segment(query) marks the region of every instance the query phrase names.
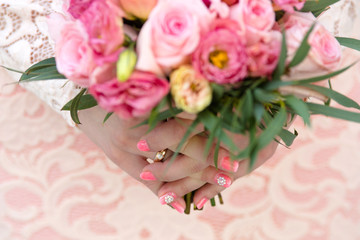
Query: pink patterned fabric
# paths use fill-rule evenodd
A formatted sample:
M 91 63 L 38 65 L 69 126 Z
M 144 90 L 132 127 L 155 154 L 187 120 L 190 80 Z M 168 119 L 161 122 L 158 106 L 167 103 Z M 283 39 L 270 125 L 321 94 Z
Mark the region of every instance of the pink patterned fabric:
M 360 240 L 360 152 L 358 151 L 360 139 L 360 125 L 319 117 L 313 117 L 313 131 L 303 128 L 301 121 L 297 120 L 293 126 L 300 132 L 300 136 L 290 150 L 280 147 L 276 155 L 257 171 L 237 181 L 224 192 L 225 205 L 212 208 L 207 204 L 203 212 L 194 212 L 189 216 L 181 215 L 169 208 L 160 205 L 154 195 L 115 166 L 83 135 L 75 129 L 70 127 L 55 113 L 33 95 L 15 85 L 8 85 L 1 88 L 0 103 L 0 239 L 8 240 L 19 239 L 23 240 L 142 239 L 171 239 L 175 240 L 216 239 L 233 240 L 274 239 L 319 240 L 335 239 Z M 335 88 L 359 101 L 360 78 L 357 73 L 360 69 L 360 65 L 333 82 Z M 0 85 L 12 81 L 5 71 L 0 70 Z M 354 56 L 347 58 L 345 65 L 358 58 Z

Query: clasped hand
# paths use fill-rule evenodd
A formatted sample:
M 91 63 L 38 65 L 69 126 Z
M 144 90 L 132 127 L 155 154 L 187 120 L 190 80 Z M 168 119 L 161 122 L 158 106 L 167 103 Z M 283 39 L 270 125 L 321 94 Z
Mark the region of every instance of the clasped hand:
M 174 151 L 192 122 L 191 116 L 183 115 L 178 119 L 173 119 L 158 125 L 154 130 L 147 134 L 147 126 L 132 128 L 136 124 L 143 121 L 144 119 L 123 120 L 114 115 L 104 124 L 103 122 L 106 112 L 98 107 L 80 111 L 79 116 L 82 124 L 78 126 L 94 143 L 98 145 L 113 162 L 131 176 L 142 183 L 158 196 L 161 204 L 169 204 L 182 214 L 185 209 L 185 203 L 183 196 L 190 192 L 196 190 L 193 201 L 200 210 L 207 201 L 215 196 L 231 185 L 234 181 L 248 173 L 249 160 L 231 161 L 229 150 L 224 144 L 219 148 L 217 169 L 214 164 L 214 150 L 210 150 L 209 156 L 204 156 L 205 147 L 207 138 L 198 133 L 205 131 L 201 125 L 197 127 L 181 150 L 179 155 L 172 161 L 157 162 L 150 165 L 146 160 L 148 158 L 153 159 L 157 152 L 166 149 Z M 274 154 L 278 144 L 274 141 L 264 149 L 260 153 L 254 169 L 262 164 Z M 235 144 L 241 149 L 245 148 L 248 143 L 247 136 L 241 135 L 229 134 Z

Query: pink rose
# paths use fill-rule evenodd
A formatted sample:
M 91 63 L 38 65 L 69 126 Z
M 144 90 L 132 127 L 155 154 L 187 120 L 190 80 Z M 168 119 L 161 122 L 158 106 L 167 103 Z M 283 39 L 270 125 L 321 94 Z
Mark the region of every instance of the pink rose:
M 156 5 L 158 1 L 159 0 L 113 0 L 118 3 L 120 7 L 124 10 L 126 14 L 126 18 L 132 19 L 137 18 L 139 18 L 145 20 L 147 19 L 149 15 L 152 10 Z
M 96 74 L 100 79 L 94 80 L 94 84 L 89 88 L 90 92 L 95 98 L 100 106 L 109 112 L 114 112 L 122 118 L 127 119 L 135 117 L 141 117 L 146 115 L 169 93 L 169 84 L 165 79 L 157 78 L 154 74 L 147 72 L 135 71 L 127 81 L 122 83 L 119 82 L 116 77 L 107 78 L 114 74 L 111 66 L 100 69 Z
M 204 4 L 200 1 L 166 0 L 161 0 L 151 13 L 147 21 L 141 30 L 137 43 L 138 59 L 137 69 L 148 71 L 158 74 L 162 74 L 185 63 L 189 60 L 189 56 L 195 51 L 200 39 L 201 33 L 205 31 L 213 18 L 211 14 Z
M 281 49 L 282 36 L 280 32 L 276 31 L 272 31 L 262 35 L 258 42 L 247 47 L 247 53 L 249 57 L 248 68 L 250 75 L 255 77 L 264 76 L 268 76 L 272 74 L 277 65 Z
M 201 42 L 196 51 L 194 52 L 192 60 L 193 67 L 208 80 L 214 82 L 221 84 L 240 82 L 247 74 L 247 64 L 248 58 L 246 51 L 245 43 L 242 36 L 241 38 L 236 31 L 237 23 L 229 19 L 225 20 L 217 20 L 212 30 L 205 35 L 201 40 Z
M 70 14 L 74 19 L 76 19 L 80 18 L 83 13 L 90 7 L 92 3 L 100 0 L 65 0 L 64 3 L 64 10 Z
M 302 9 L 304 5 L 306 0 L 274 0 L 274 3 L 282 9 L 286 11 L 286 12 L 293 13 L 294 11 L 294 6 L 297 10 L 301 10 Z
M 325 74 L 332 71 L 336 70 L 339 65 L 341 58 L 341 46 L 332 34 L 331 34 L 321 25 L 317 24 L 310 36 L 308 41 L 311 47 L 311 49 L 306 59 L 302 63 L 295 67 L 290 69 L 291 70 L 290 74 L 292 78 L 302 78 Z M 313 23 L 317 20 L 315 18 L 311 13 L 303 13 L 297 12 L 292 14 L 288 14 L 284 16 L 284 24 L 286 31 L 286 35 L 288 51 L 288 63 L 292 60 L 303 39 Z
M 260 34 L 271 30 L 274 25 L 275 21 L 275 14 L 270 0 L 240 0 L 239 4 L 235 5 L 231 8 L 230 17 L 237 22 L 240 26 L 246 33 L 247 42 L 249 43 L 256 42 Z
M 58 71 L 72 81 L 83 87 L 89 87 L 89 76 L 95 66 L 93 52 L 88 43 L 87 34 L 80 21 L 74 21 L 66 20 L 61 14 L 51 14 L 48 20 L 49 29 L 57 29 L 56 33 L 51 34 L 54 39 L 56 45 L 55 48 L 55 55 Z
M 236 4 L 240 1 L 238 0 L 221 0 L 221 2 L 223 2 L 227 4 L 229 6 L 231 6 Z M 214 0 L 203 0 L 204 4 L 208 7 L 210 7 L 210 6 Z
M 122 18 L 122 13 L 118 7 L 114 5 L 110 2 L 102 1 L 94 1 L 88 9 L 84 12 L 80 18 L 84 25 L 88 35 L 89 39 L 89 43 L 94 51 L 95 58 L 96 62 L 100 65 L 106 62 L 114 62 L 116 61 L 121 50 L 122 45 L 124 41 L 123 25 Z

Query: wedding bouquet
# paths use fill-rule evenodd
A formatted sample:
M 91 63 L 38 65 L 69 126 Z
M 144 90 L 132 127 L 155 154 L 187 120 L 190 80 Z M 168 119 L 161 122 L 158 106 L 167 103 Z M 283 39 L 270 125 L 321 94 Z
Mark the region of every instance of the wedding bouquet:
M 74 121 L 79 124 L 78 111 L 99 105 L 109 112 L 105 120 L 113 114 L 125 119 L 145 117 L 150 131 L 160 122 L 184 112 L 196 115 L 195 119 L 178 146 L 179 151 L 197 124 L 202 124 L 208 136 L 205 155 L 209 153 L 211 147 L 215 145 L 214 161 L 217 165 L 217 153 L 222 142 L 231 150 L 232 160 L 250 159 L 250 169 L 254 165 L 259 151 L 274 141 L 290 146 L 298 133 L 286 131 L 285 125 L 296 115 L 300 116 L 306 125 L 310 125 L 310 114 L 319 114 L 351 121 L 360 122 L 359 104 L 332 89 L 330 79 L 346 71 L 350 66 L 339 70 L 342 49 L 341 45 L 360 50 L 359 40 L 335 37 L 317 22 L 315 18 L 339 0 L 106 0 L 68 0 L 65 4 L 63 14 L 57 13 L 50 15 L 48 20 L 50 33 L 55 42 L 55 58 L 47 59 L 30 67 L 21 77 L 21 82 L 55 79 L 69 79 L 82 88 L 79 94 L 62 109 L 69 110 Z M 249 145 L 244 149 L 238 149 L 232 139 L 228 136 L 229 132 L 249 136 Z M 330 99 L 345 107 L 356 109 L 351 111 L 330 106 Z M 317 98 L 324 103 L 312 102 L 308 98 Z

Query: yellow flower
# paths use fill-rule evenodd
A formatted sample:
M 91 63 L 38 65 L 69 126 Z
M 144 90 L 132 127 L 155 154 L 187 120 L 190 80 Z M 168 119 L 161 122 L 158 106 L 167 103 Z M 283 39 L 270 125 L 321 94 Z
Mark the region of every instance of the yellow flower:
M 208 81 L 202 77 L 199 77 L 196 72 L 191 66 L 185 65 L 172 72 L 170 76 L 170 80 L 171 92 L 174 100 L 177 107 L 180 108 L 189 113 L 193 113 L 194 114 L 200 112 L 210 105 L 212 98 L 212 90 Z

